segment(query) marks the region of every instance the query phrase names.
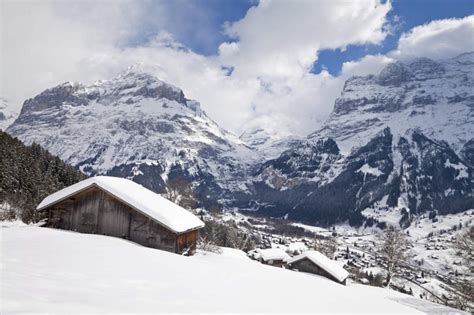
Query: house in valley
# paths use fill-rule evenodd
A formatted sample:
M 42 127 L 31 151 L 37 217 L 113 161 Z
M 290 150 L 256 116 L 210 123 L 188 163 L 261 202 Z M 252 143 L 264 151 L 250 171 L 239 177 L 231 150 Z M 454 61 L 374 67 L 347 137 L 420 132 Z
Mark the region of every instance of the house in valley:
M 319 252 L 314 250 L 310 250 L 303 253 L 288 260 L 287 265 L 288 268 L 297 271 L 311 273 L 323 276 L 337 282 L 345 285 L 348 277 L 350 274 L 335 261 L 330 259 L 323 254 Z
M 283 267 L 286 263 L 287 260 L 291 258 L 283 249 L 277 248 L 268 248 L 266 249 L 257 249 L 254 254 L 253 257 L 262 263 L 265 264 L 278 267 Z
M 186 253 L 191 254 L 195 251 L 200 229 L 204 227 L 204 223 L 197 217 L 185 209 L 138 184 L 130 180 L 115 177 L 97 176 L 82 181 L 59 191 L 45 198 L 37 207 L 37 211 L 44 211 L 47 218 L 46 226 L 49 227 L 92 234 L 99 234 L 123 238 L 145 246 L 181 254 Z

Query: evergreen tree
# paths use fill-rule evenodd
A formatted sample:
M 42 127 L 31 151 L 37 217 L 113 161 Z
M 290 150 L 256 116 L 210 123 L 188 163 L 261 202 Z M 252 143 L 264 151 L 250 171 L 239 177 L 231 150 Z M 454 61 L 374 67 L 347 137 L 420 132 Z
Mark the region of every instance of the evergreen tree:
M 44 149 L 39 145 L 34 143 L 30 146 L 26 146 L 19 140 L 0 130 L 0 204 L 8 204 L 12 207 L 20 211 L 13 216 L 10 212 L 8 215 L 10 219 L 16 217 L 21 219 L 26 222 L 38 221 L 42 217 L 35 211 L 36 207 L 41 200 L 50 194 L 86 178 L 84 174 L 78 171 Z

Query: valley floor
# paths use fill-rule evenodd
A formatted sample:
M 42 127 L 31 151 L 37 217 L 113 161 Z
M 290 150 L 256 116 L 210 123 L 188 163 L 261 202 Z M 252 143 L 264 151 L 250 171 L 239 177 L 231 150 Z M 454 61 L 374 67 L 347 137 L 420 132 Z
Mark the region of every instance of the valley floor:
M 97 235 L 89 235 L 32 226 L 6 224 L 0 222 L 1 254 L 1 297 L 0 314 L 7 314 L 28 312 L 35 313 L 100 313 L 104 312 L 121 313 L 157 312 L 234 313 L 252 312 L 267 313 L 273 312 L 286 313 L 436 313 L 457 312 L 452 309 L 385 289 L 353 284 L 343 286 L 321 277 L 263 265 L 246 257 L 245 253 L 236 250 L 224 249 L 222 254 L 200 253 L 192 257 L 186 257 L 140 246 L 125 240 Z

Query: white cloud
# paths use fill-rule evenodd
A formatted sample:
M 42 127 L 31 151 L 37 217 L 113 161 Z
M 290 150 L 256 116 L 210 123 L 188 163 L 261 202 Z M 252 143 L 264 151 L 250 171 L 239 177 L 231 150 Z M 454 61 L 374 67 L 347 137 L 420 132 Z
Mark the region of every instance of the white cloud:
M 392 56 L 399 59 L 405 59 L 422 56 L 435 59 L 443 59 L 452 57 L 468 51 L 474 51 L 474 15 L 459 19 L 450 19 L 436 20 L 426 24 L 412 28 L 409 32 L 402 35 L 399 41 L 397 50 L 392 53 Z
M 395 60 L 383 55 L 368 55 L 361 59 L 362 60 L 345 62 L 342 67 L 341 73 L 341 77 L 345 80 L 352 76 L 363 76 L 371 74 L 377 74 L 389 63 Z
M 68 80 L 90 83 L 96 80 L 110 78 L 134 63 L 155 64 L 154 70 L 160 78 L 182 88 L 187 96 L 199 100 L 208 114 L 226 129 L 239 133 L 249 126 L 257 126 L 269 129 L 271 133 L 296 133 L 304 135 L 315 130 L 329 114 L 348 76 L 378 73 L 385 64 L 394 58 L 415 54 L 430 55 L 427 47 L 431 45 L 444 56 L 452 52 L 452 42 L 465 50 L 468 41 L 458 42 L 472 27 L 472 19 L 440 21 L 419 27 L 404 35 L 397 51 L 390 56 L 366 56 L 362 60 L 344 63 L 341 76 L 334 77 L 325 72 L 314 74 L 309 72 L 317 58 L 319 49 L 345 48 L 349 44 L 379 43 L 390 29 L 386 24 L 386 14 L 391 8 L 390 2 L 382 4 L 377 0 L 343 1 L 271 1 L 265 0 L 249 10 L 244 18 L 225 27 L 225 32 L 233 36 L 236 41 L 221 43 L 216 56 L 204 56 L 191 51 L 175 40 L 172 34 L 183 34 L 194 22 L 206 19 L 206 15 L 197 6 L 190 12 L 181 12 L 182 8 L 171 10 L 169 4 L 129 1 L 27 2 L 1 1 L 1 48 L 0 95 L 12 100 L 18 108 L 25 99 L 33 96 L 45 89 Z M 228 76 L 221 66 L 233 67 L 232 75 Z M 206 32 L 201 30 L 195 34 L 205 42 Z M 187 19 L 182 16 L 190 17 L 192 23 L 185 26 Z
M 235 75 L 252 76 L 276 76 L 299 77 L 306 74 L 315 61 L 319 49 L 344 47 L 349 44 L 378 43 L 385 38 L 384 26 L 386 21 L 385 16 L 391 8 L 390 2 L 381 5 L 377 0 L 345 1 L 337 0 L 324 2 L 307 0 L 297 1 L 271 1 L 267 0 L 260 2 L 258 6 L 250 8 L 244 18 L 226 27 L 226 33 L 238 40 L 238 53 L 226 54 L 222 56 L 223 61 L 236 66 Z M 221 51 L 229 45 L 224 42 L 221 46 Z
M 305 134 L 315 130 L 331 111 L 336 93 L 341 84 L 325 72 L 316 75 L 309 72 L 317 58 L 317 53 L 319 49 L 342 48 L 350 44 L 380 43 L 385 37 L 386 14 L 391 8 L 390 2 L 381 5 L 377 0 L 349 1 L 280 1 L 261 1 L 258 6 L 251 8 L 242 20 L 226 25 L 225 32 L 239 42 L 222 43 L 219 49 L 221 63 L 235 67 L 232 78 L 243 81 L 259 79 L 261 88 L 252 100 L 252 115 L 273 132 L 278 129 L 285 133 L 288 131 L 300 134 Z M 252 121 L 247 125 L 256 125 Z M 269 116 L 273 119 L 262 119 Z
M 172 12 L 168 4 L 150 6 L 150 2 L 118 1 L 88 2 L 2 2 L 2 49 L 1 94 L 15 101 L 19 107 L 23 100 L 61 82 L 70 80 L 88 83 L 113 76 L 135 62 L 158 64 L 160 78 L 183 88 L 187 96 L 199 100 L 208 114 L 226 128 L 237 133 L 241 132 L 246 123 L 257 117 L 267 116 L 268 128 L 288 129 L 293 132 L 306 133 L 314 129 L 315 121 L 325 116 L 332 106 L 332 100 L 326 97 L 331 77 L 325 73 L 317 75 L 307 73 L 316 58 L 318 49 L 342 47 L 352 43 L 376 43 L 383 39 L 385 16 L 391 4 L 379 4 L 377 0 L 364 0 L 356 2 L 334 1 L 321 4 L 313 1 L 263 1 L 251 8 L 243 19 L 227 26 L 226 31 L 239 39 L 232 43 L 222 43 L 218 55 L 206 57 L 185 49 L 163 30 L 183 32 L 186 19 L 179 19 L 187 12 Z M 154 30 L 157 36 L 144 43 L 140 33 L 146 33 Z M 229 78 L 221 66 L 234 66 L 234 71 Z M 134 47 L 128 47 L 128 42 L 138 42 Z
M 130 2 L 120 1 L 114 2 L 110 1 L 104 2 L 81 1 L 76 3 L 69 2 L 9 1 L 1 1 L 0 5 L 1 19 L 1 50 L 0 93 L 15 102 L 17 106 L 21 106 L 22 101 L 53 85 L 69 80 L 88 81 L 95 80 L 108 73 L 104 67 L 93 68 L 85 66 L 87 61 L 93 60 L 98 64 L 101 59 L 106 60 L 110 52 L 117 51 L 132 35 L 133 26 L 140 10 Z

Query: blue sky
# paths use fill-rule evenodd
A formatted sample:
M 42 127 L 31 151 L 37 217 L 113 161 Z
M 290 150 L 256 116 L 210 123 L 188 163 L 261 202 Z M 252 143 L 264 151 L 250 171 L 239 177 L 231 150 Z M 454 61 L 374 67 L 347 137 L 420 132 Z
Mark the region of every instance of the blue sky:
M 347 61 L 358 60 L 367 55 L 384 54 L 396 48 L 400 35 L 414 27 L 434 20 L 450 18 L 461 18 L 474 14 L 474 0 L 392 0 L 392 9 L 387 16 L 393 28 L 391 35 L 387 36 L 381 45 L 349 45 L 344 51 L 340 49 L 332 50 L 323 50 L 319 52 L 317 61 L 312 69 L 312 73 L 319 73 L 325 68 L 332 76 L 340 73 L 342 64 Z M 228 22 L 234 22 L 244 18 L 249 8 L 258 4 L 258 0 L 198 0 L 193 2 L 186 0 L 166 0 L 167 9 L 171 12 L 194 12 L 194 14 L 187 16 L 187 20 L 182 23 L 167 25 L 167 29 L 177 40 L 197 53 L 208 56 L 217 54 L 218 47 L 222 42 L 232 40 L 223 31 L 223 25 Z M 133 44 L 141 44 L 155 35 L 157 30 L 151 27 L 150 23 L 145 23 L 143 29 L 134 40 Z M 149 10 L 153 11 L 154 2 L 150 2 Z
M 181 16 L 181 21 L 171 21 L 165 25 L 158 23 L 153 23 L 148 20 L 142 22 L 142 29 L 137 32 L 137 37 L 129 44 L 134 45 L 139 45 L 144 43 L 155 36 L 158 31 L 163 27 L 174 36 L 177 41 L 183 44 L 191 49 L 195 52 L 207 56 L 216 54 L 218 50 L 218 46 L 225 41 L 229 41 L 229 37 L 224 34 L 223 27 L 225 23 L 238 21 L 244 17 L 249 8 L 258 4 L 258 0 L 197 0 L 193 1 L 185 0 L 165 0 L 163 1 L 152 1 L 147 3 L 147 11 L 153 12 L 147 16 L 154 15 L 159 16 L 165 6 L 166 13 L 171 16 L 176 17 Z
M 450 18 L 462 18 L 474 14 L 474 1 L 470 0 L 396 0 L 392 1 L 393 8 L 388 16 L 395 26 L 392 35 L 387 36 L 381 45 L 349 45 L 345 51 L 338 50 L 324 50 L 319 52 L 318 59 L 312 71 L 318 74 L 323 68 L 333 75 L 338 75 L 341 70 L 342 63 L 348 61 L 361 59 L 363 57 L 370 54 L 384 54 L 396 48 L 400 35 L 405 32 L 416 26 L 424 24 L 434 20 Z

